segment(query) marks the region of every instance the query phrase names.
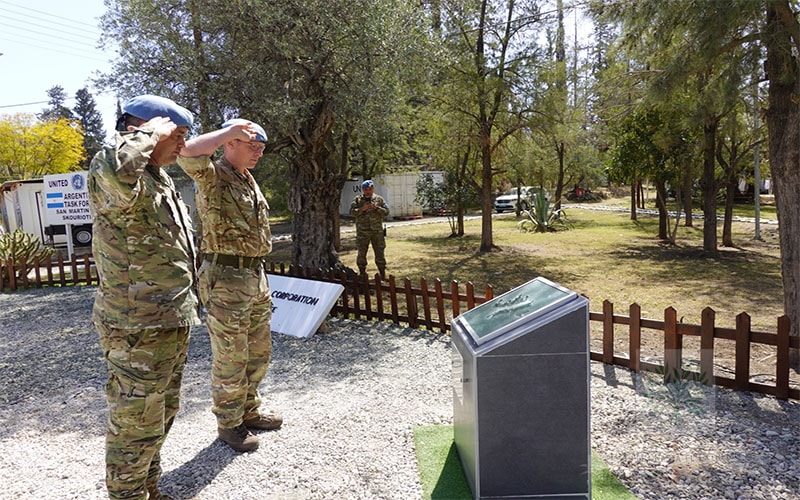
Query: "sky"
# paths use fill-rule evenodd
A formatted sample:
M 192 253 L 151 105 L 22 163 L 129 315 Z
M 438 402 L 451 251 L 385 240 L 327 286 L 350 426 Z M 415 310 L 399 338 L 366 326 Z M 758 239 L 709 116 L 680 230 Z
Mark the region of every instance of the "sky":
M 40 113 L 47 105 L 48 98 L 47 91 L 54 86 L 61 85 L 69 98 L 65 104 L 71 109 L 75 104 L 74 96 L 77 90 L 86 86 L 95 99 L 98 109 L 102 116 L 107 131 L 112 131 L 115 122 L 116 98 L 112 93 L 101 93 L 91 84 L 91 78 L 99 72 L 110 71 L 112 54 L 105 53 L 97 48 L 99 37 L 98 18 L 106 11 L 102 0 L 0 0 L 0 90 L 0 115 L 12 115 L 18 113 Z

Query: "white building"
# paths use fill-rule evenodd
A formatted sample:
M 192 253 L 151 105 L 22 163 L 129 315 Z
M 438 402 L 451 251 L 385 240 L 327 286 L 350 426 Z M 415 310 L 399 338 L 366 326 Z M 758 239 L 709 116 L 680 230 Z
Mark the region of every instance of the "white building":
M 423 174 L 432 175 L 435 180 L 441 182 L 443 178 L 442 172 L 430 172 L 412 171 L 408 172 L 376 175 L 372 179 L 375 185 L 375 193 L 385 199 L 390 208 L 390 218 L 400 219 L 422 217 L 422 206 L 415 199 L 417 195 L 417 183 Z M 340 206 L 340 215 L 349 215 L 350 206 L 353 200 L 361 191 L 361 180 L 352 179 L 345 182 L 342 192 Z

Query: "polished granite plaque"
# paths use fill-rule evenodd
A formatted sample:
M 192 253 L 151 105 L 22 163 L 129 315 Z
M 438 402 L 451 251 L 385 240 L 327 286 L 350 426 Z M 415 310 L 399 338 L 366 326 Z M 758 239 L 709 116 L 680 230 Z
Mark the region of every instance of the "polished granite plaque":
M 529 322 L 575 297 L 576 293 L 564 288 L 542 277 L 538 277 L 526 283 L 472 309 L 463 313 L 454 320 L 468 332 L 475 343 L 480 345 L 513 329 L 521 324 Z

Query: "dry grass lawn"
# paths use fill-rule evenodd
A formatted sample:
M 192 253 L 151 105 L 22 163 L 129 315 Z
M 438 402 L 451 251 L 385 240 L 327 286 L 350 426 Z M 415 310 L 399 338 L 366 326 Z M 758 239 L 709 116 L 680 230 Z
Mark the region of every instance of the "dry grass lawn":
M 699 325 L 703 308 L 710 307 L 716 311 L 716 325 L 734 328 L 737 314 L 745 312 L 751 316 L 752 329 L 773 332 L 783 308 L 777 225 L 761 222 L 761 241 L 754 240 L 754 224 L 750 221 L 733 223 L 734 248 L 721 248 L 717 256 L 709 256 L 702 251 L 702 221 L 694 221 L 694 227 L 680 227 L 676 246 L 657 240 L 657 217 L 640 214 L 637 221 L 631 221 L 629 213 L 571 208 L 566 211 L 572 229 L 553 233 L 522 233 L 515 228 L 518 220 L 512 213 L 495 216 L 493 222 L 494 252 L 480 253 L 480 218 L 466 221 L 466 236 L 459 238 L 449 237 L 450 227 L 446 222 L 388 227 L 386 252 L 389 272 L 399 279 L 408 278 L 417 284 L 422 276 L 428 280 L 472 282 L 478 291 L 491 284 L 496 296 L 540 275 L 588 297 L 592 311 L 602 311 L 603 300 L 614 302 L 615 314 L 627 315 L 632 302 L 640 305 L 644 317 L 663 321 L 665 308 L 674 307 L 681 321 Z M 774 350 L 755 346 L 751 355 L 754 371 L 764 370 L 768 376 L 774 363 Z M 345 232 L 342 236 L 341 261 L 356 269 L 355 232 Z M 720 339 L 715 347 L 717 365 L 733 367 L 733 346 Z M 290 258 L 289 243 L 280 243 L 274 248 L 273 261 L 289 263 Z M 652 352 L 645 349 L 643 355 L 659 356 L 663 343 L 654 332 Z M 626 327 L 619 326 L 617 349 L 626 353 Z M 693 358 L 694 340 L 689 337 L 685 345 L 686 357 Z M 593 347 L 599 350 L 598 325 L 593 325 Z M 747 216 L 747 207 L 737 207 L 737 214 Z M 774 217 L 774 209 L 768 210 L 761 218 Z M 370 250 L 370 273 L 376 271 Z M 624 206 L 627 200 L 611 200 Z M 721 242 L 722 223 L 718 227 Z
M 702 221 L 695 221 L 694 228 L 680 227 L 677 245 L 669 245 L 657 240 L 657 218 L 639 214 L 639 221 L 631 221 L 629 213 L 579 209 L 567 209 L 571 229 L 554 233 L 522 233 L 516 229 L 517 218 L 511 213 L 493 218 L 493 233 L 496 250 L 480 254 L 480 219 L 466 221 L 466 236 L 459 238 L 449 237 L 450 229 L 446 222 L 388 227 L 386 252 L 389 272 L 397 278 L 409 278 L 416 283 L 423 277 L 429 280 L 471 282 L 480 290 L 490 284 L 498 295 L 540 275 L 590 298 L 592 311 L 601 311 L 603 300 L 611 300 L 620 314 L 626 314 L 631 303 L 639 303 L 644 317 L 662 319 L 666 307 L 674 307 L 686 323 L 698 323 L 703 309 L 711 306 L 717 313 L 717 324 L 734 327 L 736 315 L 744 311 L 751 315 L 754 328 L 774 330 L 777 318 L 783 311 L 777 226 L 761 222 L 761 241 L 753 240 L 753 223 L 733 223 L 735 248 L 721 248 L 717 257 L 707 256 L 702 249 Z M 343 234 L 340 258 L 348 266 L 356 268 L 355 234 L 351 231 Z M 290 259 L 290 243 L 278 243 L 271 260 L 288 263 Z M 370 249 L 370 272 L 376 272 Z

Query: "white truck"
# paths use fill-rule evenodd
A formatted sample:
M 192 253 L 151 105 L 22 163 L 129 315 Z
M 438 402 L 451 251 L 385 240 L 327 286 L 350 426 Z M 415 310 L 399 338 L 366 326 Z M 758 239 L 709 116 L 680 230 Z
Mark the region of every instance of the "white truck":
M 2 229 L 8 232 L 12 232 L 19 228 L 39 238 L 42 243 L 52 246 L 59 247 L 68 245 L 65 224 L 49 224 L 47 218 L 47 192 L 44 179 L 6 181 L 0 185 L 0 210 L 2 217 Z M 72 235 L 72 241 L 75 246 L 90 246 L 92 239 L 92 223 L 69 225 Z

